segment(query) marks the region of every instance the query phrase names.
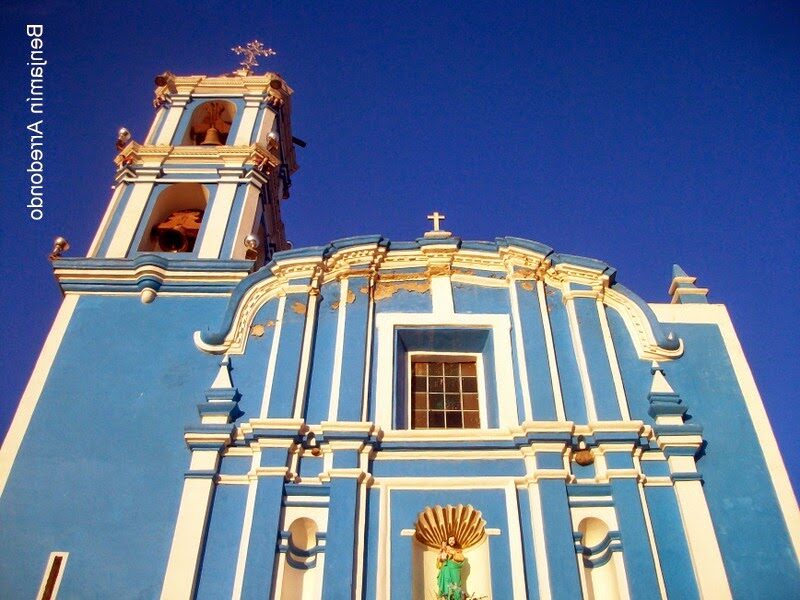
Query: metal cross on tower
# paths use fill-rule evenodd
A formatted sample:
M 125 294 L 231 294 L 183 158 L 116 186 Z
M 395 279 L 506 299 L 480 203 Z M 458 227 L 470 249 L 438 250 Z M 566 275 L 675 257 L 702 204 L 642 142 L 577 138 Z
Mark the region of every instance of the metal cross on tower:
M 245 58 L 240 64 L 248 74 L 252 72 L 254 67 L 258 66 L 258 63 L 256 59 L 257 56 L 263 56 L 268 57 L 278 54 L 271 48 L 265 48 L 261 42 L 257 40 L 253 40 L 245 46 L 237 46 L 231 49 L 238 55 L 244 54 Z

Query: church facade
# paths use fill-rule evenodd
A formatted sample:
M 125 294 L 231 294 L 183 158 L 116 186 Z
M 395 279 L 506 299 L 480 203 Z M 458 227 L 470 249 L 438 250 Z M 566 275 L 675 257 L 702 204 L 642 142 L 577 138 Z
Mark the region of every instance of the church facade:
M 758 391 L 724 305 L 707 303 L 706 291 L 676 265 L 667 304 L 648 304 L 619 282 L 614 268 L 598 260 L 559 253 L 540 243 L 520 238 L 468 241 L 441 229 L 437 212 L 431 230 L 412 242 L 360 235 L 309 248 L 288 248 L 279 210 L 297 166 L 291 127 L 291 89 L 278 74 L 255 75 L 248 60 L 238 72 L 220 77 L 160 75 L 156 80 L 155 119 L 142 144 L 120 137 L 114 192 L 90 249 L 83 258 L 53 253 L 53 269 L 65 297 L 0 453 L 0 596 L 11 598 L 271 598 L 280 599 L 769 598 L 800 590 L 800 514 Z

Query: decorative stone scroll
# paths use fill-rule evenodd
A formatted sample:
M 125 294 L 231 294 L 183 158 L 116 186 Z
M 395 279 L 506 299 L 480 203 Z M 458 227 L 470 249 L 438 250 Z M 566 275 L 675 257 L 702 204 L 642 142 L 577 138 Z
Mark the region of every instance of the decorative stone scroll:
M 439 549 L 452 536 L 463 550 L 480 543 L 486 536 L 485 530 L 486 524 L 481 513 L 471 506 L 458 504 L 457 506 L 448 505 L 444 507 L 437 505 L 433 507 L 426 507 L 418 516 L 415 526 L 415 538 L 420 542 L 431 548 Z

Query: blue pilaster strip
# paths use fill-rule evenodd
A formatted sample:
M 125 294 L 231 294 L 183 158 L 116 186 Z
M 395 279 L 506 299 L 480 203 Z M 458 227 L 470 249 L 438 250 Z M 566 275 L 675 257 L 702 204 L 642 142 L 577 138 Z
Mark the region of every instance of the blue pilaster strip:
M 551 591 L 553 600 L 571 600 L 582 597 L 582 592 L 575 561 L 575 552 L 572 534 L 573 532 L 565 482 L 561 480 L 540 480 L 539 484 L 544 525 L 544 532 L 539 532 L 546 538 L 547 556 Z
M 250 540 L 245 569 L 242 593 L 242 598 L 272 598 L 273 573 L 276 557 L 275 545 L 278 538 L 278 525 L 280 518 L 283 484 L 283 478 L 278 476 L 259 477 L 254 509 Z
M 330 504 L 328 520 L 326 556 L 323 580 L 323 598 L 350 598 L 352 594 L 355 554 L 354 548 L 357 523 L 358 481 L 353 478 L 335 478 L 330 482 Z
M 657 548 L 661 559 L 660 563 L 668 597 L 694 600 L 700 597 L 693 571 L 687 540 L 675 494 L 674 488 L 666 486 L 644 486 L 645 493 Z
M 342 370 L 339 395 L 338 419 L 345 421 L 361 421 L 364 377 L 369 301 L 369 296 L 359 290 L 368 287 L 368 280 L 362 277 L 349 279 L 348 291 L 353 294 L 355 299 L 353 303 L 347 303 L 344 345 L 342 359 Z M 347 302 L 346 297 L 342 302 Z
M 548 285 L 546 294 L 558 370 L 567 419 L 580 423 L 587 423 L 586 406 L 576 357 L 572 341 L 572 336 L 569 325 L 567 312 L 562 300 L 562 295 L 560 291 Z
M 611 483 L 621 536 L 625 549 L 623 554 L 631 598 L 659 598 L 659 591 L 654 562 L 650 546 L 637 482 L 632 479 L 613 479 Z
M 573 299 L 578 320 L 580 324 L 580 334 L 593 394 L 596 413 L 599 420 L 617 420 L 622 419 L 611 372 L 610 362 L 607 351 L 597 308 L 597 302 L 594 298 L 578 297 Z

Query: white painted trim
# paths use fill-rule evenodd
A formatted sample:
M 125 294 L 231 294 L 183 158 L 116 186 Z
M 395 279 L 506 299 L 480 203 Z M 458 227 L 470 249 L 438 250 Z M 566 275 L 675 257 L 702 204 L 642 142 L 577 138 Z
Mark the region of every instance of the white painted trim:
M 162 117 L 167 108 L 163 103 L 157 109 L 147 134 L 144 140 L 144 145 L 149 145 L 154 144 L 154 136 L 157 130 Z
M 238 185 L 236 182 L 221 181 L 218 185 L 211 204 L 211 211 L 204 216 L 205 226 L 201 244 L 197 254 L 200 259 L 209 258 L 214 259 L 219 257 L 223 246 L 225 234 L 231 215 L 233 205 Z
M 395 372 L 394 339 L 396 328 L 408 326 L 452 327 L 487 327 L 491 329 L 495 359 L 495 372 L 499 427 L 510 427 L 518 425 L 510 333 L 511 324 L 508 314 L 453 314 L 446 321 L 436 314 L 422 313 L 381 313 L 376 316 L 376 330 L 378 335 L 377 356 L 376 414 L 375 422 L 386 431 L 391 431 L 393 404 L 393 393 Z
M 313 293 L 309 295 L 306 310 L 300 364 L 299 363 L 297 386 L 294 403 L 293 418 L 297 419 L 301 419 L 303 415 L 310 372 L 311 355 L 313 347 L 313 341 L 316 328 L 317 306 L 319 299 L 319 293 Z
M 732 597 L 721 553 L 704 493 L 700 481 L 675 481 L 674 488 L 695 574 L 701 597 L 725 600 Z M 669 461 L 672 469 L 673 459 L 684 457 L 672 457 Z M 693 457 L 685 457 L 691 459 L 694 463 Z
M 139 224 L 141 220 L 154 186 L 153 182 L 137 182 L 123 210 L 123 211 L 105 255 L 106 258 L 122 258 L 126 256 L 131 245 Z
M 660 557 L 657 546 L 648 504 L 646 498 L 643 485 L 640 481 L 637 485 L 641 503 L 648 539 L 652 554 L 660 593 L 662 600 L 667 600 L 667 595 Z M 642 472 L 637 463 L 637 471 Z
M 800 562 L 800 514 L 794 492 L 763 402 L 757 387 L 751 370 L 725 305 L 699 304 L 650 304 L 659 321 L 670 323 L 716 324 L 719 328 L 752 422 L 754 426 L 787 528 L 794 550 L 796 559 Z
M 374 325 L 375 305 L 373 296 L 369 292 L 367 301 L 368 303 L 368 315 L 367 330 L 365 350 L 365 364 L 362 394 L 362 403 L 361 422 L 367 422 L 368 418 L 371 379 L 372 351 Z
M 564 299 L 568 320 L 572 343 L 582 385 L 587 413 L 587 420 L 594 423 L 598 420 L 591 383 L 581 337 L 580 328 L 578 322 L 574 300 L 572 297 L 565 295 Z
M 528 371 L 524 346 L 517 291 L 516 280 L 512 277 L 508 283 L 510 296 L 514 339 L 517 357 L 517 369 L 520 375 L 520 383 L 523 402 L 524 420 L 529 421 L 533 419 L 532 412 L 532 404 L 529 386 Z
M 258 481 L 257 478 L 249 479 L 249 485 L 245 508 L 241 535 L 237 559 L 232 595 L 232 600 L 240 600 L 242 592 L 247 557 L 254 513 L 254 508 L 257 492 Z M 253 467 L 254 471 L 260 464 L 260 451 L 253 454 Z
M 50 600 L 56 600 L 67 562 L 69 554 L 69 552 L 54 551 L 50 554 L 44 571 L 42 581 L 36 597 L 39 600 L 43 598 L 45 589 L 55 558 L 60 556 L 62 559 L 60 567 L 50 596 Z
M 367 487 L 363 481 L 359 485 L 359 493 L 357 511 L 357 532 L 355 546 L 355 566 L 354 564 L 355 577 L 353 594 L 352 598 L 360 600 L 363 596 L 364 560 L 366 540 L 365 541 L 366 523 L 366 507 Z
M 340 282 L 340 291 L 336 334 L 330 396 L 329 405 L 328 420 L 333 422 L 337 421 L 341 381 L 341 377 L 346 319 L 347 294 L 349 289 L 349 277 L 343 277 Z
M 21 397 L 14 416 L 4 441 L 0 447 L 0 497 L 2 496 L 12 468 L 37 405 L 63 339 L 79 299 L 79 295 L 67 294 L 64 299 L 46 339 L 27 385 Z
M 229 256 L 220 256 L 224 259 L 228 258 L 233 259 L 245 259 L 247 250 L 244 244 L 245 238 L 250 234 L 256 234 L 258 231 L 258 218 L 261 212 L 259 202 L 260 188 L 255 185 L 251 182 L 248 186 L 242 207 L 238 216 L 238 221 L 234 223 L 237 229 Z M 266 240 L 260 240 L 262 245 L 266 243 Z
M 623 420 L 630 420 L 630 414 L 621 374 L 621 371 L 612 338 L 604 304 L 598 298 L 596 305 L 600 321 L 601 329 L 610 366 L 611 372 L 621 416 Z
M 259 417 L 261 419 L 266 419 L 267 417 L 272 388 L 274 380 L 277 357 L 281 334 L 286 302 L 286 296 L 284 295 L 279 298 L 276 317 L 276 324 L 266 371 L 266 376 Z
M 254 100 L 247 100 L 241 114 L 236 137 L 232 144 L 237 146 L 246 145 L 250 145 L 250 141 L 258 114 L 261 98 Z
M 184 480 L 183 490 L 161 594 L 161 600 L 191 600 L 194 596 L 195 585 L 203 544 L 214 485 L 211 479 L 188 478 Z
M 513 480 L 509 480 L 505 487 L 505 498 L 508 529 L 508 539 L 512 572 L 521 573 L 525 572 L 522 547 L 521 527 L 519 509 L 516 494 L 516 487 Z M 512 587 L 514 600 L 526 600 L 527 594 L 524 577 L 512 577 Z
M 175 134 L 182 115 L 185 109 L 189 96 L 181 98 L 173 97 L 166 118 L 155 143 L 157 145 L 170 145 Z
M 546 299 L 544 283 L 537 280 L 536 284 L 544 335 L 554 400 L 555 404 L 555 410 L 558 421 L 566 421 L 566 413 L 560 383 L 560 379 L 556 359 L 553 339 Z
M 96 256 L 97 251 L 105 236 L 113 215 L 118 208 L 119 202 L 122 195 L 129 183 L 123 181 L 116 184 L 115 188 L 100 224 L 87 253 L 88 258 Z
M 540 600 L 550 600 L 552 594 L 550 585 L 549 570 L 547 559 L 546 538 L 542 509 L 541 498 L 538 485 L 537 483 L 529 483 L 527 487 L 529 496 L 531 519 L 531 523 L 533 538 L 535 559 Z
M 445 276 L 438 276 L 430 278 L 430 286 L 432 301 L 432 308 L 433 314 L 443 317 L 447 317 L 454 314 L 454 302 L 451 281 L 449 277 Z

